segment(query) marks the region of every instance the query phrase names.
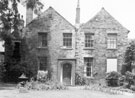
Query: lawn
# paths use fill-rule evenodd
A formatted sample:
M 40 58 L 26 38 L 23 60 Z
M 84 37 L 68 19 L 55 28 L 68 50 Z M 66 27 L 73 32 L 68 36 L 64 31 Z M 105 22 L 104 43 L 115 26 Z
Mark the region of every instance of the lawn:
M 83 90 L 82 88 L 74 87 L 69 87 L 69 90 L 62 90 L 58 91 L 60 90 L 46 91 L 30 91 L 27 93 L 18 93 L 20 92 L 16 89 L 10 86 L 9 87 L 5 87 L 5 88 L 0 90 L 0 98 L 135 98 L 135 95 L 112 95 L 100 92 L 91 91 L 87 90 Z

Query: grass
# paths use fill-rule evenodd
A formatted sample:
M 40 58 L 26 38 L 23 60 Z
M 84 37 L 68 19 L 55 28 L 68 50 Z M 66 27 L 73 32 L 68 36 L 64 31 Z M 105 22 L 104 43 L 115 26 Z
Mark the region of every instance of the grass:
M 82 85 L 80 88 L 80 86 L 72 87 L 67 87 L 70 89 L 66 90 L 51 90 L 45 91 L 47 90 L 41 91 L 35 91 L 31 90 L 27 92 L 23 93 L 20 93 L 18 89 L 14 88 L 17 86 L 14 84 L 0 84 L 0 88 L 2 87 L 6 88 L 4 90 L 0 90 L 0 98 L 135 98 L 135 95 L 131 96 L 132 95 L 128 96 L 130 95 L 126 96 L 128 95 L 112 95 L 100 92 L 93 91 L 87 90 L 83 90 L 83 89 Z

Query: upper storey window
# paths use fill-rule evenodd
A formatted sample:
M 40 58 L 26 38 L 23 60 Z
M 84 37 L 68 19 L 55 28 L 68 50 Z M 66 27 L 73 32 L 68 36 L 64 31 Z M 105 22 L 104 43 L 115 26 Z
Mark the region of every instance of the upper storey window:
M 38 33 L 39 41 L 40 44 L 38 45 L 41 47 L 47 47 L 47 33 L 43 32 L 44 33 Z
M 72 33 L 63 33 L 63 46 L 68 47 L 66 48 L 71 48 L 72 46 Z
M 107 48 L 110 49 L 116 49 L 117 47 L 117 34 L 108 34 L 107 43 Z
M 93 48 L 94 44 L 94 34 L 90 33 L 85 33 L 85 47 L 88 48 Z

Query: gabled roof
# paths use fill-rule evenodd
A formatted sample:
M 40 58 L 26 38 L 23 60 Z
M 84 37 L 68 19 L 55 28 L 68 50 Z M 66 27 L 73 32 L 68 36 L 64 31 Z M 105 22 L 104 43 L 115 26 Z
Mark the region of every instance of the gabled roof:
M 44 13 L 46 13 L 48 11 L 52 11 L 58 15 L 64 20 L 68 23 L 70 24 L 68 25 L 70 25 L 74 28 L 76 27 L 73 25 L 60 14 L 51 6 L 47 9 L 47 10 L 42 13 L 41 16 L 43 15 L 44 17 Z
M 123 26 L 115 19 L 103 8 L 94 16 L 94 17 L 84 24 L 83 24 L 82 28 L 84 29 L 97 28 L 110 28 L 115 29 L 113 28 L 121 30 L 122 29 L 128 32 L 130 31 Z
M 74 28 L 76 27 L 73 25 L 68 21 L 61 15 L 52 7 L 50 6 L 49 8 L 42 13 L 41 13 L 39 17 L 37 17 L 31 21 L 28 25 L 29 25 L 35 21 L 48 15 L 50 11 L 51 12 L 54 12 L 55 13 L 68 23 L 70 25 Z

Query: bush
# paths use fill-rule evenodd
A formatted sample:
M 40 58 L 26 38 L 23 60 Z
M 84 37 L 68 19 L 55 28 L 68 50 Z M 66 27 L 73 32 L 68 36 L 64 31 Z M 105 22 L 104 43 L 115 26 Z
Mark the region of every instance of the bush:
M 0 81 L 1 83 L 4 79 L 5 75 L 5 70 L 6 72 L 4 65 L 4 63 L 0 63 Z
M 113 71 L 109 73 L 107 73 L 106 78 L 105 78 L 108 86 L 114 86 L 112 87 L 116 86 L 119 86 L 119 79 L 121 76 L 121 74 L 117 72 Z
M 128 83 L 128 88 L 132 87 L 131 86 L 131 85 L 135 85 L 135 74 L 131 73 L 132 72 L 127 71 L 125 75 L 126 79 L 125 77 L 125 82 Z
M 135 91 L 135 85 L 131 85 L 130 88 L 131 90 Z
M 36 81 L 29 81 L 31 82 L 27 82 L 24 87 L 25 88 L 28 90 L 66 90 L 67 88 L 67 87 L 59 83 L 60 82 L 49 81 L 45 83 L 43 83 Z M 18 87 L 21 88 L 23 87 Z
M 78 73 L 75 73 L 75 85 L 85 85 L 86 84 L 86 80 L 83 76 L 82 78 Z
M 48 80 L 48 76 L 47 78 L 48 72 L 49 71 L 38 71 L 37 78 L 38 81 L 41 82 L 47 82 Z
M 123 74 L 120 78 L 119 76 L 119 85 L 122 86 L 123 86 L 126 78 Z
M 121 74 L 124 75 L 125 75 L 125 74 L 127 70 L 127 64 L 125 62 L 123 65 L 122 63 Z

